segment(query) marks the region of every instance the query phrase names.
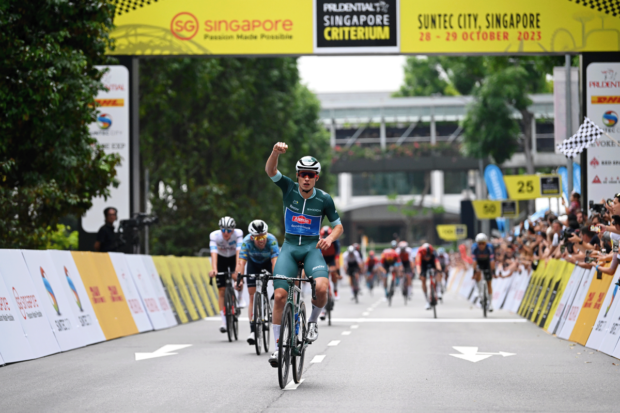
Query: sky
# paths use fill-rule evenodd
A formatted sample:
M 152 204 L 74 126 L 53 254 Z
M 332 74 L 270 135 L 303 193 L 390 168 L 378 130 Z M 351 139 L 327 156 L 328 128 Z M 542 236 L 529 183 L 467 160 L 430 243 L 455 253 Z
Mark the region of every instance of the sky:
M 304 56 L 299 58 L 298 65 L 302 82 L 314 93 L 340 92 L 397 91 L 403 82 L 404 76 L 403 68 L 406 58 L 405 56 Z

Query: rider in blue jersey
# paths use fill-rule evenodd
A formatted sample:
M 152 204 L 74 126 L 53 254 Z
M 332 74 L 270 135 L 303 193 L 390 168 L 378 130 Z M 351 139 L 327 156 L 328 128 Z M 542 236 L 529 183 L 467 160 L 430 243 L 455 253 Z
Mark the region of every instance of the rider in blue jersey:
M 272 274 L 280 251 L 277 239 L 272 234 L 268 233 L 268 226 L 263 220 L 255 220 L 250 223 L 248 230 L 249 234 L 243 240 L 239 253 L 239 257 L 236 269 L 236 273 L 243 273 L 247 263 L 246 274 L 260 274 L 263 269 Z M 251 332 L 247 340 L 250 345 L 254 345 L 255 341 L 255 326 L 253 322 L 253 309 L 254 295 L 256 291 L 256 278 L 248 278 L 249 308 L 249 316 Z M 242 278 L 237 288 L 240 292 L 243 287 Z
M 481 233 L 476 236 L 476 241 L 472 246 L 472 253 L 474 272 L 473 278 L 475 279 L 477 284 L 481 281 L 481 272 L 484 272 L 485 280 L 487 283 L 489 296 L 492 297 L 493 292 L 492 289 L 492 284 L 493 274 L 495 270 L 495 262 L 494 251 L 492 245 L 488 243 L 487 235 Z M 488 309 L 489 313 L 493 311 L 492 300 L 489 300 Z

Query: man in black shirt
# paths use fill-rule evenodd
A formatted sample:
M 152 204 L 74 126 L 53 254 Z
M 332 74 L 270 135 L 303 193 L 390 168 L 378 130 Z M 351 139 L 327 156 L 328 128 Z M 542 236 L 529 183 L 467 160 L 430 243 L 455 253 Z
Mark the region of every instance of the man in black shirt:
M 105 224 L 99 229 L 94 247 L 95 251 L 104 252 L 112 252 L 117 251 L 118 243 L 113 225 L 117 218 L 117 210 L 113 207 L 109 207 L 104 210 Z

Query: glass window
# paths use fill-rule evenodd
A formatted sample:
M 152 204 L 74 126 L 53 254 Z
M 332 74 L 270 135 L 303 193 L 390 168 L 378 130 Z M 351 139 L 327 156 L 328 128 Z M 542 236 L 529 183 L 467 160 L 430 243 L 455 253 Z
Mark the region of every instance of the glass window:
M 390 172 L 388 173 L 360 173 L 352 174 L 352 181 L 353 185 L 352 192 L 353 196 L 384 195 L 389 195 L 395 193 L 400 195 L 413 194 L 421 194 L 424 188 L 424 172 Z
M 467 171 L 445 171 L 444 174 L 444 194 L 460 194 L 464 190 L 468 188 L 468 176 Z

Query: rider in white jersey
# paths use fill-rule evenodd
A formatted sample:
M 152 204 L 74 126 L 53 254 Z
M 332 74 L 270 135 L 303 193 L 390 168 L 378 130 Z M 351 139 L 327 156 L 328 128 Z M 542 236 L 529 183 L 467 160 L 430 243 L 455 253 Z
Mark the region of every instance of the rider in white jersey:
M 360 254 L 352 244 L 348 249 L 343 255 L 342 259 L 344 263 L 345 268 L 345 272 L 351 277 L 350 282 L 352 289 L 354 288 L 354 285 L 352 277 L 356 277 L 357 284 L 359 287 L 359 274 L 363 271 L 364 265 L 363 259 Z M 355 294 L 355 291 L 352 292 Z
M 224 313 L 224 299 L 226 283 L 226 275 L 217 275 L 217 273 L 230 272 L 236 281 L 236 275 L 235 270 L 237 266 L 237 262 L 243 239 L 243 230 L 235 228 L 236 224 L 234 219 L 230 217 L 223 217 L 219 222 L 220 230 L 213 231 L 210 235 L 210 249 L 212 265 L 212 270 L 209 275 L 216 278 L 219 294 L 219 303 L 222 322 L 220 329 L 222 333 L 226 333 L 226 321 Z

